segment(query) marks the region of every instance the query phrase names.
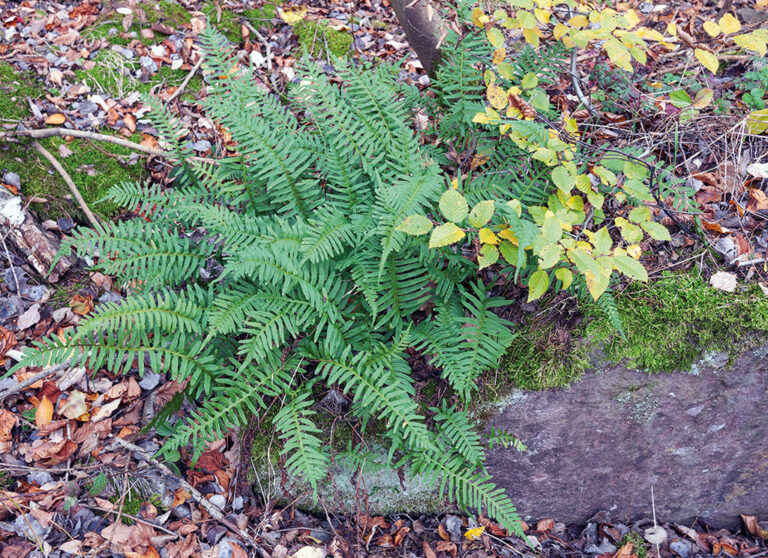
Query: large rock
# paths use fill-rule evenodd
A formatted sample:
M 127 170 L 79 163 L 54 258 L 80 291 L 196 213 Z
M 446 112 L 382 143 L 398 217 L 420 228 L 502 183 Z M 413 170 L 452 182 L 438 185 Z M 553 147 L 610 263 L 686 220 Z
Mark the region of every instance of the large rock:
M 583 523 L 599 510 L 610 510 L 613 517 L 630 521 L 651 515 L 651 490 L 653 486 L 658 520 L 686 523 L 697 517 L 717 527 L 736 526 L 739 514 L 751 514 L 768 519 L 768 375 L 766 369 L 767 346 L 740 357 L 729 367 L 727 354 L 713 354 L 687 372 L 651 375 L 617 366 L 585 374 L 581 380 L 566 389 L 512 394 L 494 415 L 488 426 L 506 429 L 516 434 L 529 448 L 525 454 L 499 448 L 489 452 L 487 466 L 496 483 L 506 488 L 524 519 L 551 517 L 567 523 Z

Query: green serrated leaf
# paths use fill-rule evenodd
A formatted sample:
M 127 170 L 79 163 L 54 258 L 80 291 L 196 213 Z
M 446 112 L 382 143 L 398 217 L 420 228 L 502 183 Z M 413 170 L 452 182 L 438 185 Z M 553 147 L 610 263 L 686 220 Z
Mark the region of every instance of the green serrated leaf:
M 546 292 L 549 286 L 549 276 L 547 272 L 543 270 L 536 270 L 530 277 L 528 282 L 529 294 L 527 301 L 530 302 L 539 298 Z
M 523 78 L 521 84 L 524 89 L 532 89 L 538 85 L 538 78 L 535 73 L 529 72 Z
M 637 223 L 642 223 L 651 220 L 651 213 L 649 208 L 644 206 L 634 208 L 630 213 L 628 217 L 630 221 Z
M 648 168 L 644 165 L 631 161 L 626 161 L 623 167 L 623 171 L 626 177 L 630 179 L 643 180 L 647 177 L 648 173 Z
M 648 278 L 647 271 L 643 265 L 638 261 L 626 255 L 617 255 L 613 257 L 613 265 L 619 272 L 633 279 L 645 282 Z
M 446 219 L 454 223 L 458 223 L 464 220 L 467 216 L 469 211 L 468 205 L 462 194 L 455 190 L 449 189 L 444 192 L 439 201 L 439 209 Z
M 653 197 L 648 186 L 639 180 L 631 179 L 626 179 L 622 187 L 627 194 L 640 201 L 653 201 Z
M 573 281 L 573 273 L 569 269 L 565 268 L 560 268 L 555 271 L 555 275 L 562 283 L 562 289 L 565 290 L 569 288 Z
M 594 233 L 592 240 L 597 255 L 606 254 L 610 252 L 613 242 L 607 227 L 603 227 Z
M 91 481 L 91 485 L 88 489 L 88 495 L 92 497 L 99 496 L 103 492 L 106 487 L 107 483 L 107 478 L 104 473 L 100 473 Z
M 547 242 L 552 243 L 559 241 L 562 237 L 562 228 L 558 219 L 552 214 L 550 214 L 545 217 L 541 232 L 543 237 Z
M 434 228 L 430 237 L 429 244 L 429 248 L 434 248 L 446 246 L 454 243 L 465 237 L 465 232 L 454 224 L 449 222 Z
M 499 246 L 499 250 L 503 258 L 511 265 L 518 265 L 519 248 L 515 245 L 510 242 L 505 240 L 501 242 Z
M 504 79 L 511 80 L 515 79 L 515 65 L 511 63 L 505 62 L 500 62 L 496 64 L 496 68 L 499 73 Z
M 635 244 L 641 241 L 643 237 L 643 230 L 639 227 L 630 223 L 626 220 L 620 217 L 615 219 L 615 223 L 620 229 L 623 238 L 630 244 Z
M 478 256 L 478 260 L 479 270 L 494 264 L 498 261 L 499 257 L 499 251 L 497 247 L 489 244 L 485 244 L 481 249 Z
M 654 240 L 665 241 L 670 241 L 671 237 L 666 227 L 660 223 L 652 221 L 647 222 L 639 224 Z
M 412 236 L 419 236 L 425 234 L 431 230 L 434 224 L 426 217 L 422 215 L 415 214 L 407 217 L 402 222 L 396 229 Z
M 558 243 L 554 243 L 552 244 L 547 244 L 542 247 L 538 254 L 539 260 L 539 269 L 549 269 L 561 261 L 561 258 L 563 249 Z
M 495 210 L 495 204 L 493 200 L 484 200 L 475 205 L 469 215 L 469 224 L 474 227 L 478 228 L 483 226 L 489 222 L 493 215 Z
M 560 191 L 569 195 L 576 183 L 575 177 L 564 165 L 558 165 L 552 169 L 551 176 L 554 183 Z

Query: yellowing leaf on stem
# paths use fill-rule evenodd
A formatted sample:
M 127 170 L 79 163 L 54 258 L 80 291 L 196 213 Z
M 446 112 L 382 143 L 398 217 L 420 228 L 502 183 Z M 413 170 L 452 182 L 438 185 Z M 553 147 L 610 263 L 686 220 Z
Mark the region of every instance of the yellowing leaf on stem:
M 630 52 L 626 46 L 616 39 L 610 39 L 603 45 L 609 58 L 615 65 L 627 71 L 632 72 L 631 57 Z
M 703 23 L 703 28 L 707 34 L 711 37 L 716 37 L 721 33 L 721 29 L 719 25 L 712 21 L 708 20 Z
M 472 10 L 471 17 L 472 21 L 477 27 L 484 28 L 485 24 L 490 22 L 489 18 L 480 8 L 476 7 Z
M 502 33 L 497 27 L 491 27 L 486 30 L 486 34 L 489 41 L 495 48 L 501 48 L 504 42 L 504 37 Z
M 497 247 L 493 245 L 486 244 L 482 247 L 478 256 L 478 262 L 479 270 L 494 264 L 498 261 L 499 257 L 499 251 Z
M 411 215 L 405 218 L 401 224 L 397 228 L 397 230 L 404 232 L 409 235 L 418 236 L 425 234 L 431 230 L 433 225 L 431 221 L 426 216 L 414 214 L 416 215 Z
M 467 217 L 469 210 L 467 202 L 461 193 L 453 189 L 449 189 L 442 194 L 439 203 L 439 209 L 446 219 L 454 223 L 458 223 L 462 221 Z
M 711 53 L 702 49 L 696 48 L 694 51 L 695 56 L 699 62 L 703 65 L 714 74 L 716 74 L 719 67 L 719 62 L 714 54 Z
M 647 271 L 643 265 L 637 260 L 625 255 L 615 255 L 613 258 L 613 265 L 619 272 L 626 276 L 639 281 L 647 282 L 648 278 Z
M 523 35 L 526 41 L 530 44 L 535 48 L 538 48 L 540 41 L 541 31 L 536 28 L 524 28 L 523 31 Z
M 445 223 L 434 228 L 430 237 L 429 246 L 431 248 L 436 248 L 446 246 L 454 243 L 464 238 L 465 234 L 463 230 L 458 227 L 453 223 Z
M 492 59 L 492 63 L 495 65 L 500 63 L 505 59 L 506 55 L 506 50 L 503 48 L 496 48 L 494 51 Z
M 761 110 L 754 111 L 747 116 L 746 122 L 748 133 L 758 135 L 768 130 L 768 109 L 763 109 Z
M 481 243 L 485 244 L 498 245 L 500 241 L 493 231 L 488 228 L 483 227 L 478 232 L 478 236 Z
M 554 38 L 558 40 L 562 38 L 563 36 L 567 34 L 568 30 L 567 26 L 561 23 L 557 23 L 553 30 L 553 34 Z
M 495 205 L 493 200 L 484 200 L 475 205 L 469 215 L 469 222 L 472 227 L 481 227 L 488 223 L 492 217 L 495 211 Z
M 766 44 L 766 40 L 756 33 L 753 32 L 748 34 L 740 35 L 733 37 L 733 40 L 735 44 L 743 48 L 757 53 L 761 56 L 765 56 L 768 49 L 768 45 Z
M 546 292 L 549 286 L 549 277 L 546 271 L 542 270 L 538 270 L 530 276 L 528 283 L 529 293 L 527 301 L 530 302 L 539 298 Z
M 709 88 L 703 88 L 698 91 L 694 98 L 693 102 L 693 106 L 700 109 L 706 107 L 712 103 L 713 97 L 713 90 Z
M 738 19 L 730 13 L 726 13 L 719 21 L 719 26 L 725 34 L 735 33 L 741 30 L 741 25 Z
M 568 21 L 568 26 L 575 28 L 586 28 L 589 24 L 589 20 L 587 16 L 583 15 L 577 15 L 572 17 Z
M 560 268 L 555 271 L 555 276 L 561 281 L 563 290 L 568 289 L 573 281 L 573 273 L 569 269 L 565 268 Z
M 548 24 L 551 16 L 551 12 L 545 9 L 535 8 L 534 13 L 537 21 L 543 24 Z
M 492 82 L 487 88 L 487 97 L 492 107 L 498 110 L 503 109 L 507 105 L 508 99 L 507 95 L 504 89 Z
M 636 12 L 632 9 L 631 9 L 624 13 L 624 17 L 627 23 L 627 29 L 633 29 L 640 21 L 639 17 Z
M 538 84 L 538 78 L 535 73 L 529 72 L 523 78 L 521 84 L 524 89 L 530 89 L 535 88 Z

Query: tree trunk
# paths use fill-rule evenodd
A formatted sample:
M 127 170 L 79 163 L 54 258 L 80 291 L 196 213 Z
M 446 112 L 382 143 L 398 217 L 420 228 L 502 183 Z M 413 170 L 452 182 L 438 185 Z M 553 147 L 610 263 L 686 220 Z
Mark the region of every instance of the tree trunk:
M 408 42 L 417 55 L 424 69 L 429 75 L 433 75 L 440 57 L 439 44 L 443 29 L 443 23 L 436 8 L 431 5 L 431 0 L 390 0 L 391 5 L 399 21 L 405 32 Z

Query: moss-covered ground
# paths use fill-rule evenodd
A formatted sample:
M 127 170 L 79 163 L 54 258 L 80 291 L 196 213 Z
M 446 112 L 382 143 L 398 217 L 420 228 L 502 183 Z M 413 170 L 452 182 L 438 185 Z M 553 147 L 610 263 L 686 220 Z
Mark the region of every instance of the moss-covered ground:
M 559 334 L 556 324 L 529 322 L 523 325 L 501 365 L 501 371 L 493 388 L 500 392 L 516 387 L 534 390 L 568 385 L 598 361 L 622 364 L 654 373 L 687 369 L 706 352 L 716 350 L 735 353 L 753 348 L 768 337 L 768 299 L 755 284 L 740 292 L 728 293 L 714 289 L 704 279 L 692 274 L 668 274 L 648 284 L 635 283 L 615 297 L 625 336 L 620 335 L 597 305 L 587 304 L 582 307 L 584 321 L 566 335 Z
M 85 139 L 67 142 L 62 138 L 47 138 L 40 140 L 41 145 L 57 157 L 72 178 L 91 210 L 105 218 L 114 217 L 117 207 L 110 203 L 97 203 L 113 185 L 126 180 L 141 180 L 146 176 L 142 163 L 128 165 L 127 161 L 132 152 L 126 148 L 110 144 L 101 144 L 95 146 Z M 27 142 L 18 143 L 4 142 L 0 145 L 0 168 L 17 173 L 21 180 L 21 192 L 27 197 L 35 196 L 48 201 L 34 204 L 33 208 L 42 219 L 70 216 L 77 221 L 85 222 L 81 210 L 73 199 L 67 186 L 46 160 L 32 150 Z M 0 63 L 0 112 L 6 120 L 20 120 L 30 115 L 25 98 L 41 96 L 45 92 L 32 74 L 16 72 L 9 64 Z M 72 154 L 67 157 L 59 156 L 59 146 L 65 144 Z M 137 135 L 128 139 L 138 142 L 141 138 Z
M 297 36 L 301 50 L 313 57 L 318 57 L 330 54 L 336 57 L 341 57 L 345 56 L 349 53 L 353 38 L 351 34 L 347 32 L 333 29 L 327 21 L 323 20 L 316 21 L 308 20 L 302 20 L 294 25 L 294 31 Z

